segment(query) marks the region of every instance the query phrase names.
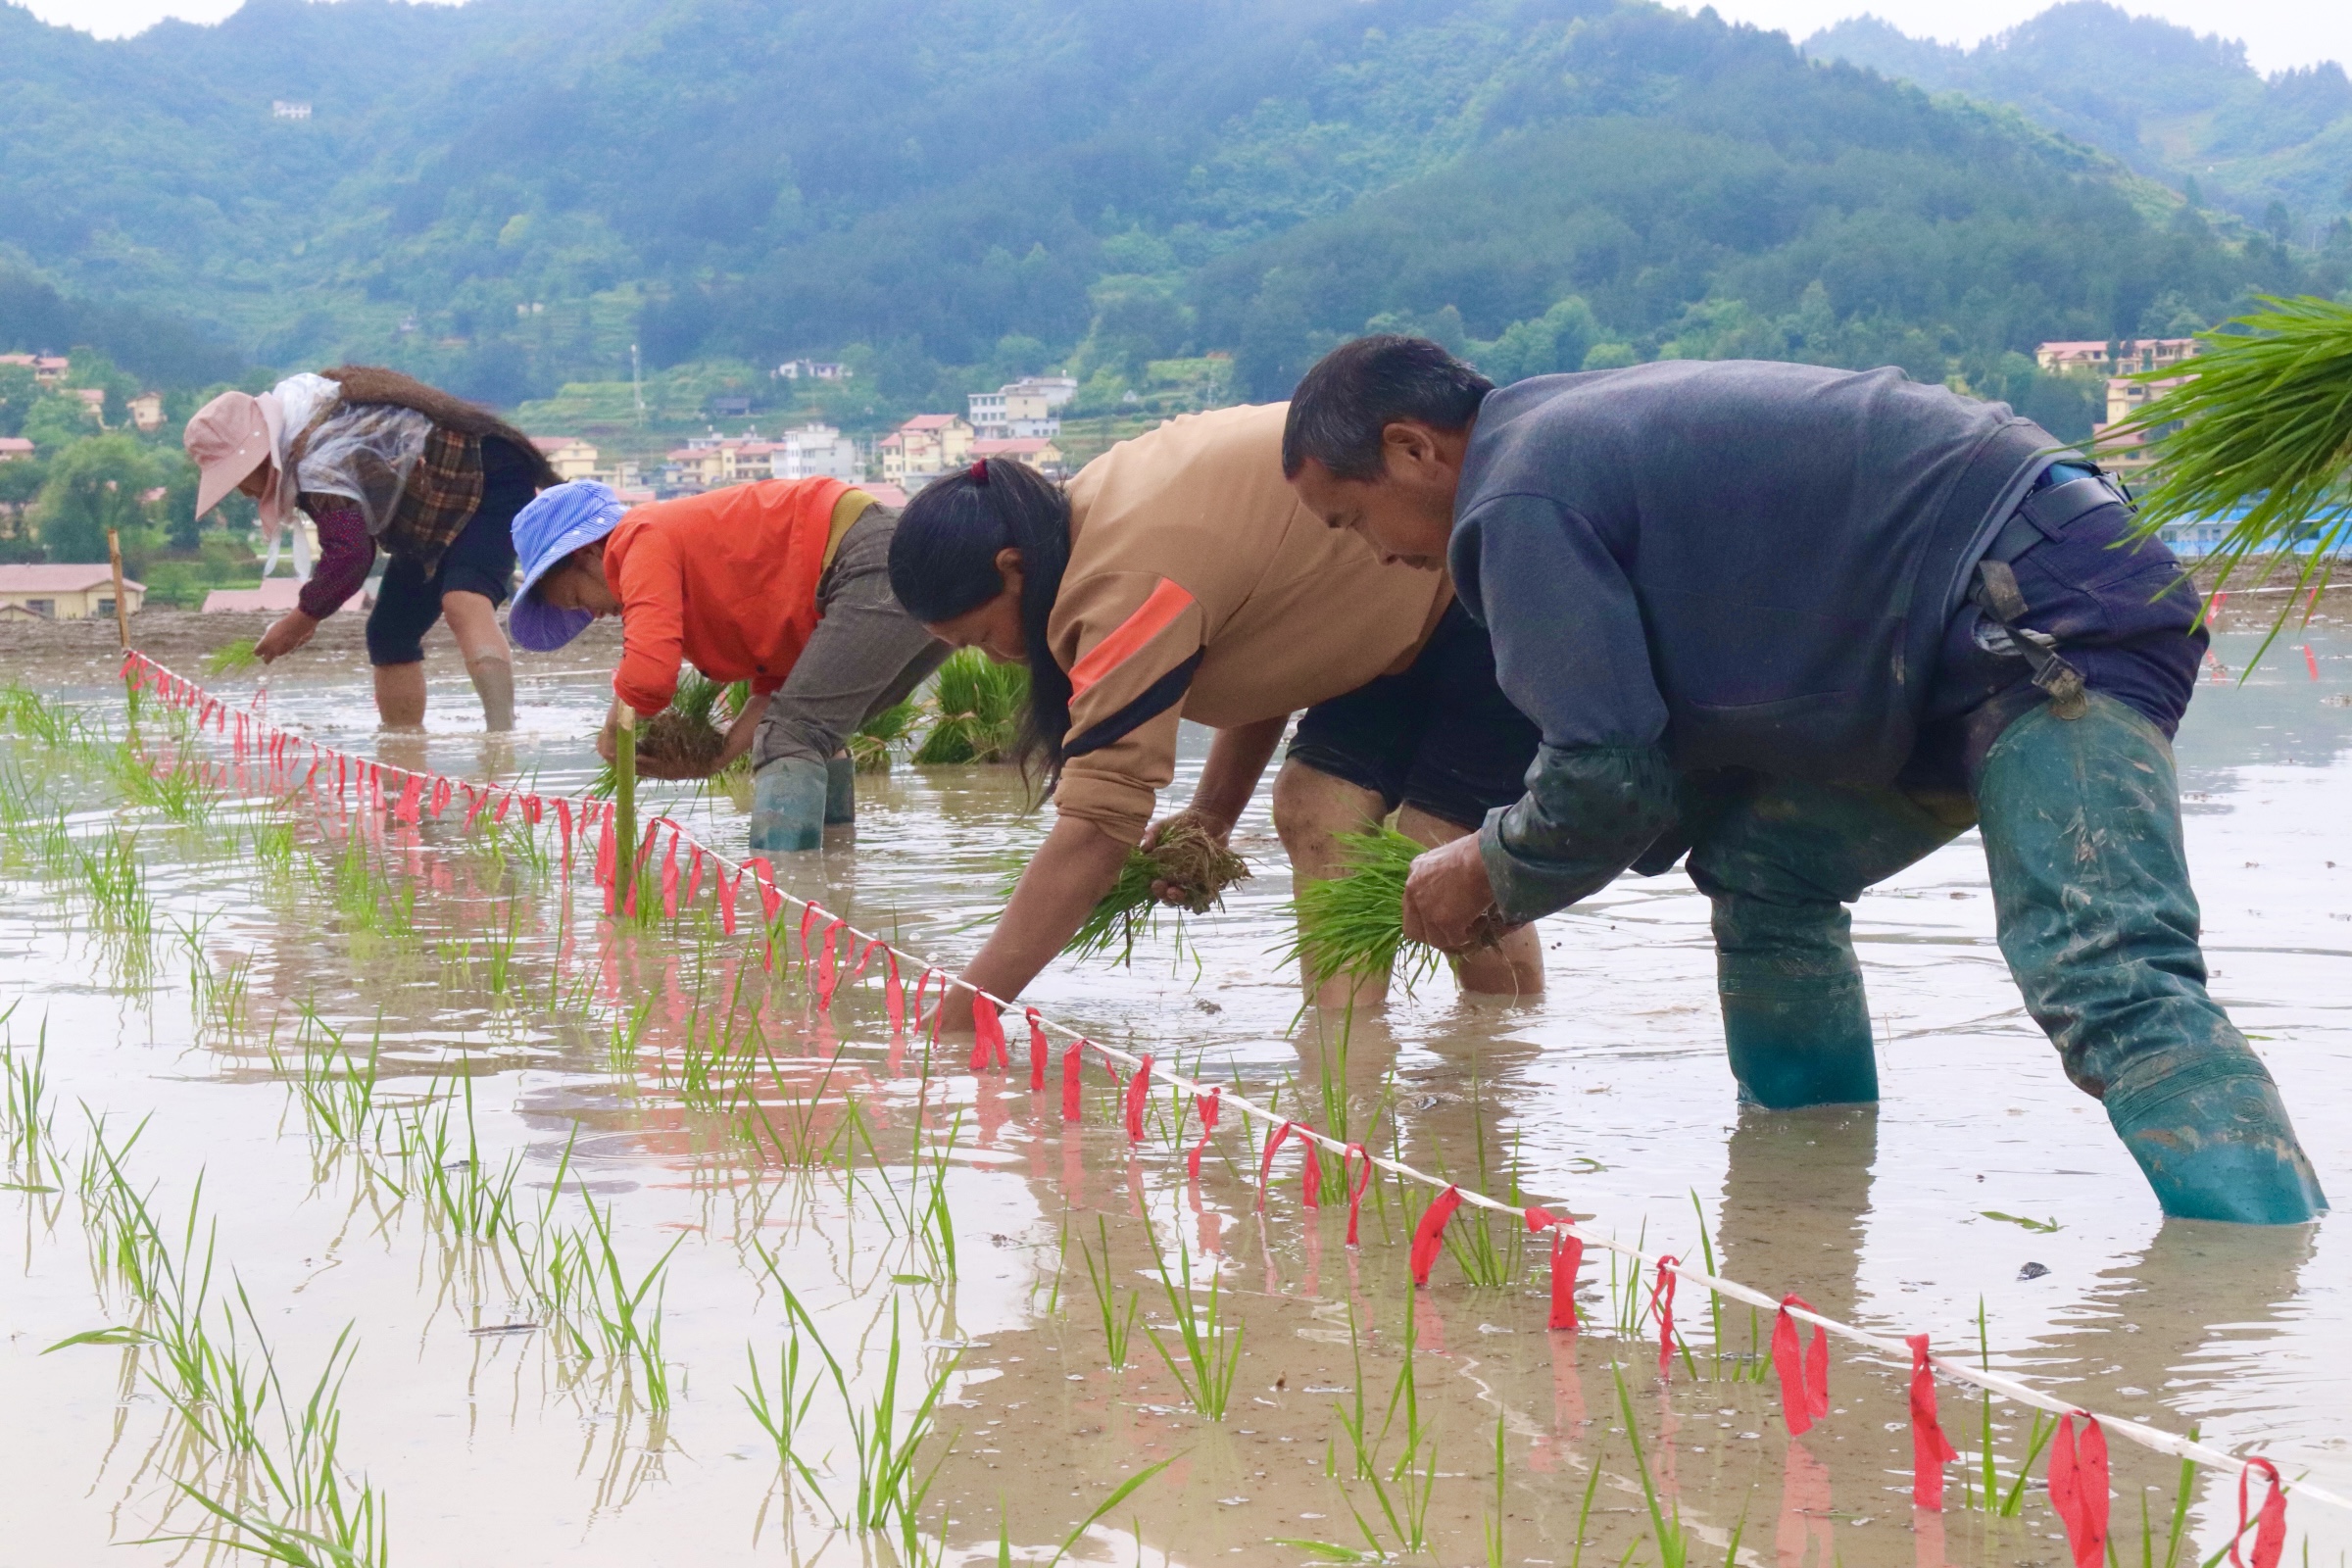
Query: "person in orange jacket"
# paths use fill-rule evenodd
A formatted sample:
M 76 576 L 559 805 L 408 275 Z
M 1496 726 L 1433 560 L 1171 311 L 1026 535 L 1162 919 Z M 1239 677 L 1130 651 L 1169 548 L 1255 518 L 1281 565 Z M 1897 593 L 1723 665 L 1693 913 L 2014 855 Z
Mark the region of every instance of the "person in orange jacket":
M 900 607 L 890 589 L 887 560 L 899 514 L 841 479 L 762 480 L 626 510 L 608 487 L 577 480 L 548 490 L 521 511 L 513 527 L 524 573 L 509 621 L 509 633 L 520 647 L 541 651 L 562 647 L 600 616 L 618 614 L 623 621 L 623 653 L 613 679 L 615 701 L 598 748 L 610 760 L 621 702 L 646 718 L 668 706 L 686 661 L 711 680 L 750 682 L 754 698 L 735 718 L 711 772 L 748 754 L 756 765 L 751 849 L 768 853 L 818 848 L 824 824 L 854 819 L 854 769 L 842 751 L 848 736 L 872 715 L 906 699 L 950 651 Z M 640 766 L 651 776 L 691 776 L 648 758 Z

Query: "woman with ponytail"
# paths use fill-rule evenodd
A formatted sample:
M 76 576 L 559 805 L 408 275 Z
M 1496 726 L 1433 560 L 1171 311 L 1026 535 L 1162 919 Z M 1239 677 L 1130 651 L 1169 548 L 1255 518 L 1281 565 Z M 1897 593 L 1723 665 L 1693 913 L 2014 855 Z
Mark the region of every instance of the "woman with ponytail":
M 1308 710 L 1275 788 L 1275 821 L 1300 877 L 1337 872 L 1336 838 L 1404 808 L 1400 827 L 1434 844 L 1475 828 L 1486 809 L 1517 799 L 1537 736 L 1499 695 L 1479 630 L 1460 615 L 1445 574 L 1385 564 L 1351 532 L 1330 528 L 1299 504 L 1282 475 L 1283 404 L 1183 416 L 1112 449 L 1060 488 L 1015 461 L 991 459 L 935 482 L 908 501 L 889 552 L 890 585 L 906 612 L 941 641 L 1030 668 L 1032 697 L 1018 748 L 1021 760 L 1052 799 L 1058 817 L 966 978 L 1000 998 L 1013 998 L 1059 953 L 1117 876 L 1129 850 L 1174 824 L 1151 825 L 1157 793 L 1173 779 L 1182 718 L 1215 731 L 1199 786 L 1183 816 L 1224 844 L 1296 711 Z M 1531 952 L 1475 956 L 1461 967 L 1466 989 L 1525 993 L 1542 985 Z M 1485 736 L 1463 744 L 1463 719 L 1483 723 Z

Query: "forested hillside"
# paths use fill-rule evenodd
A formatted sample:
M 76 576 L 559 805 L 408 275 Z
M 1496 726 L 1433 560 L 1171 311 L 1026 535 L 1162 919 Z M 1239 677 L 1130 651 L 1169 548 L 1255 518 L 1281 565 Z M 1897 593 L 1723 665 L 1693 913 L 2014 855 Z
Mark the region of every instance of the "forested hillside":
M 2243 44 L 2150 18 L 2135 18 L 2104 0 L 2069 0 L 1970 50 L 1908 37 L 1883 21 L 1862 16 L 1807 38 L 1803 47 L 1813 58 L 1848 60 L 1939 91 L 1957 91 L 2016 106 L 2037 122 L 2109 152 L 2199 201 L 2212 201 L 2274 232 L 2320 246 L 2352 243 L 2352 84 L 2340 64 L 2328 62 L 2265 77 L 2248 64 Z
M 651 369 L 705 359 L 849 358 L 874 420 L 1006 373 L 1068 362 L 1104 407 L 1154 359 L 1231 350 L 1246 393 L 1274 397 L 1320 347 L 1376 322 L 1414 326 L 1459 343 L 1500 376 L 1666 355 L 1763 354 L 1962 376 L 2075 432 L 2090 413 L 2077 389 L 2042 383 L 2020 355 L 2039 339 L 2175 331 L 2216 320 L 2254 289 L 2343 288 L 2349 259 L 2211 220 L 2107 156 L 2010 112 L 1941 99 L 1854 67 L 1807 62 L 1785 37 L 1626 0 L 1012 0 L 984 9 L 943 0 L 474 0 L 462 7 L 255 0 L 218 28 L 173 24 L 103 44 L 0 5 L 0 258 L 84 301 L 172 314 L 266 367 L 381 358 L 503 404 L 624 372 L 635 341 Z M 272 119 L 275 100 L 310 103 L 310 120 Z M 0 308 L 0 337 L 29 335 Z

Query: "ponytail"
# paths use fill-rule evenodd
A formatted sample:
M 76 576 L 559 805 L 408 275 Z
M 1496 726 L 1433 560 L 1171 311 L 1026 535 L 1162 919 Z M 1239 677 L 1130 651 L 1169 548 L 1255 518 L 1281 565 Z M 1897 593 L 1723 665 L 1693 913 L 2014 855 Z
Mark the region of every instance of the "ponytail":
M 918 620 L 936 625 L 978 609 L 1004 590 L 995 556 L 1005 547 L 1019 551 L 1023 575 L 1020 619 L 1028 660 L 1030 702 L 1014 751 L 1026 773 L 1040 762 L 1050 784 L 1059 773 L 1062 744 L 1070 723 L 1071 681 L 1051 649 L 1047 629 L 1069 559 L 1069 506 L 1061 489 L 1019 461 L 998 458 L 975 463 L 970 468 L 936 480 L 907 501 L 892 542 L 889 562 L 892 590 L 904 608 Z

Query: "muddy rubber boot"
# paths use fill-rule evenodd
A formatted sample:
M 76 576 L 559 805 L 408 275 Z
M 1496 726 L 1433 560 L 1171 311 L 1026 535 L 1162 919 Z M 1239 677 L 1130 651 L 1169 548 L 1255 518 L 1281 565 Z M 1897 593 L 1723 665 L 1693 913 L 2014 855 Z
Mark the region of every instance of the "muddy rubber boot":
M 1861 973 L 1850 944 L 1847 913 L 1840 904 L 1777 906 L 1741 896 L 1718 896 L 1714 923 L 1718 945 L 1718 988 L 1730 1063 L 1744 1102 L 1779 1110 L 1811 1105 L 1875 1102 L 1879 1097 L 1874 1042 Z
M 828 791 L 828 770 L 823 763 L 807 758 L 787 758 L 762 765 L 754 776 L 754 806 L 749 832 L 750 849 L 753 854 L 789 853 L 821 849 Z
M 514 728 L 514 686 L 512 661 L 501 658 L 485 658 L 468 662 L 467 670 L 483 707 L 486 730 L 495 733 L 509 732 Z
M 2045 704 L 2016 720 L 1987 751 L 1976 787 L 2002 948 L 2031 1013 L 2055 1044 L 2070 1079 L 2105 1103 L 2110 1119 L 2169 1216 L 2256 1224 L 2295 1224 L 2315 1218 L 2328 1204 L 2267 1069 L 2206 989 L 2197 906 L 2186 871 L 2172 753 L 2160 731 L 2129 706 L 2093 692 L 2082 717 L 2060 719 Z
M 1698 823 L 1688 865 L 1692 881 L 1711 899 L 1718 956 L 1718 987 L 1730 1059 L 1743 1102 L 1777 1109 L 1875 1102 L 1879 1094 L 1872 1027 L 1845 905 L 1874 883 L 1920 858 L 1966 827 L 1967 812 L 1942 818 L 1900 791 L 1850 789 L 1787 781 L 1763 781 L 1686 815 Z
M 827 766 L 827 789 L 823 819 L 826 826 L 853 824 L 856 819 L 856 765 L 853 760 L 843 757 L 829 760 Z

